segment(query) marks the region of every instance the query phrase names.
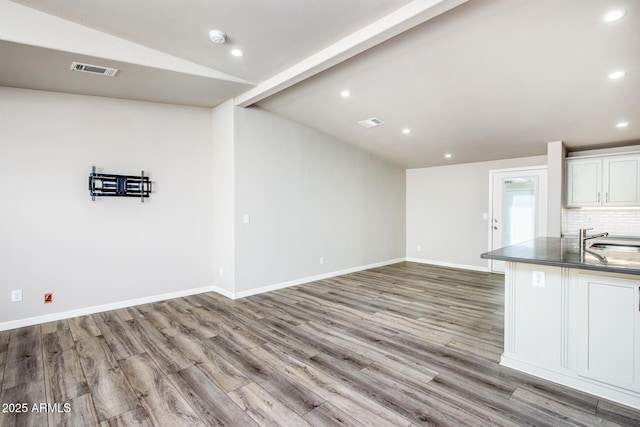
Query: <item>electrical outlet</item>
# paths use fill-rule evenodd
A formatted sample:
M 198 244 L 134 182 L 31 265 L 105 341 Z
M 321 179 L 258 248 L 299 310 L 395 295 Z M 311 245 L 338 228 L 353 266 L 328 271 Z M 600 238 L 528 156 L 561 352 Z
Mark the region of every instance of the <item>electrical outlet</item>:
M 223 268 L 221 267 L 219 267 L 219 276 L 222 277 L 223 275 Z
M 532 286 L 535 287 L 539 287 L 544 288 L 545 286 L 545 272 L 541 271 L 532 271 Z
M 44 304 L 51 304 L 53 301 L 53 294 L 51 293 L 45 293 L 44 296 Z
M 319 264 L 322 265 L 324 264 L 324 257 L 320 257 L 319 260 Z
M 11 302 L 21 302 L 22 300 L 22 290 L 20 289 L 16 290 L 12 290 L 11 295 Z
M 422 251 L 422 249 L 421 245 L 417 245 L 417 251 L 420 252 Z

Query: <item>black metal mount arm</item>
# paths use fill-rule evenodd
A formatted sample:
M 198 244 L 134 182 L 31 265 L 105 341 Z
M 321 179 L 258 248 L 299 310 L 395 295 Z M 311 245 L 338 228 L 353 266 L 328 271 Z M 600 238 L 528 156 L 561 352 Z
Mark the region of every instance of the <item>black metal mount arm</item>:
M 140 198 L 141 202 L 144 202 L 144 198 L 148 198 L 152 191 L 152 183 L 148 177 L 144 175 L 144 170 L 139 176 L 129 175 L 118 175 L 112 174 L 96 173 L 96 168 L 93 166 L 88 180 L 90 195 L 95 202 L 95 197 L 135 197 Z

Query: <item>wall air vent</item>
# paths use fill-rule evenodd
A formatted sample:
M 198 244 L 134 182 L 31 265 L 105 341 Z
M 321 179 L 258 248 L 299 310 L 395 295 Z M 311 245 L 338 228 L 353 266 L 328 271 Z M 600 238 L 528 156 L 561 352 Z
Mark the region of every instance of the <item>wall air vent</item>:
M 370 119 L 363 120 L 357 123 L 365 128 L 369 128 L 381 125 L 385 122 L 377 118 L 368 118 Z
M 111 77 L 115 76 L 118 71 L 118 69 L 88 64 L 73 62 L 71 66 L 71 70 L 76 71 L 83 72 Z

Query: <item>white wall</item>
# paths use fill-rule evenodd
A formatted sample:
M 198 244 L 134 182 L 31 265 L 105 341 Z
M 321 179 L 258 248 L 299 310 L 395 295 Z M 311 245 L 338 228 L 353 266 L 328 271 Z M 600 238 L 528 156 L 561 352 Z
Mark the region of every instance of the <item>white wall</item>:
M 213 186 L 213 253 L 212 266 L 214 281 L 217 291 L 228 297 L 233 297 L 235 290 L 235 276 L 234 195 L 234 108 L 233 100 L 229 100 L 212 110 L 213 153 L 212 162 Z
M 488 221 L 482 218 L 482 213 L 489 213 L 489 170 L 530 166 L 545 165 L 547 161 L 546 156 L 532 157 L 446 166 L 406 170 L 407 202 L 406 237 L 406 255 L 409 260 L 466 268 L 482 270 L 488 270 L 488 261 L 480 258 L 480 254 L 488 250 Z M 421 252 L 416 248 L 421 245 Z
M 405 245 L 405 170 L 387 164 L 364 152 L 311 129 L 258 108 L 237 108 L 236 112 L 235 145 L 235 220 L 236 292 L 242 295 L 267 287 L 338 271 L 403 258 Z M 251 216 L 248 225 L 243 222 L 244 214 Z M 319 258 L 324 256 L 324 264 L 320 265 Z
M 0 180 L 3 184 L 0 205 L 0 281 L 4 296 L 0 298 L 0 329 L 213 289 L 227 296 L 238 297 L 313 278 L 404 259 L 405 244 L 405 172 L 362 151 L 303 126 L 259 109 L 239 109 L 229 101 L 214 110 L 8 88 L 0 88 Z M 99 198 L 92 203 L 86 183 L 93 164 L 101 172 L 136 175 L 143 168 L 154 182 L 154 194 L 143 204 L 131 198 Z M 21 289 L 25 299 L 19 303 L 10 303 L 10 290 Z M 45 291 L 54 293 L 54 303 L 46 306 L 42 301 Z M 241 222 L 244 213 L 251 215 L 250 225 Z
M 549 142 L 547 146 L 548 175 L 547 204 L 547 236 L 552 237 L 561 237 L 563 218 L 562 211 L 564 196 L 564 166 L 566 154 L 566 149 L 560 140 L 555 142 Z
M 183 292 L 212 285 L 212 230 L 213 200 L 211 163 L 212 153 L 211 110 L 205 109 L 25 90 L 0 87 L 0 179 L 2 196 L 0 200 L 0 326 L 6 322 L 165 294 Z M 143 168 L 155 184 L 154 193 L 143 204 L 138 200 L 126 198 L 99 199 L 92 203 L 87 188 L 87 180 L 93 164 L 101 172 L 137 175 Z M 23 289 L 24 302 L 10 304 L 11 289 Z M 54 303 L 46 306 L 42 301 L 44 292 L 54 292 Z
M 337 273 L 409 258 L 427 262 L 483 269 L 487 265 L 478 255 L 488 249 L 486 221 L 480 215 L 488 210 L 489 169 L 546 164 L 546 156 L 404 171 L 328 136 L 258 108 L 238 109 L 229 101 L 214 110 L 0 87 L 0 181 L 3 185 L 0 206 L 0 329 L 18 326 L 26 319 L 45 320 L 100 308 L 210 290 L 237 297 Z M 154 182 L 154 194 L 143 204 L 133 199 L 118 198 L 90 200 L 86 180 L 93 164 L 101 172 L 136 174 L 143 168 Z M 10 290 L 23 289 L 24 302 L 10 303 Z M 54 304 L 43 305 L 43 293 L 54 292 Z M 249 215 L 250 223 L 244 224 L 243 215 Z

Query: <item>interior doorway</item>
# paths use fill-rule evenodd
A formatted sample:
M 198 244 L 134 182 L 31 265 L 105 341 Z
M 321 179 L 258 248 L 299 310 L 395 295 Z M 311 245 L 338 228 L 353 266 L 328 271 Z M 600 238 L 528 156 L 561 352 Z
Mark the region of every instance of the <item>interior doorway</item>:
M 489 232 L 490 250 L 496 249 L 534 239 L 547 234 L 547 166 L 517 169 L 499 170 L 491 171 L 491 201 L 490 228 Z M 490 271 L 504 274 L 505 262 L 497 260 L 491 260 Z

